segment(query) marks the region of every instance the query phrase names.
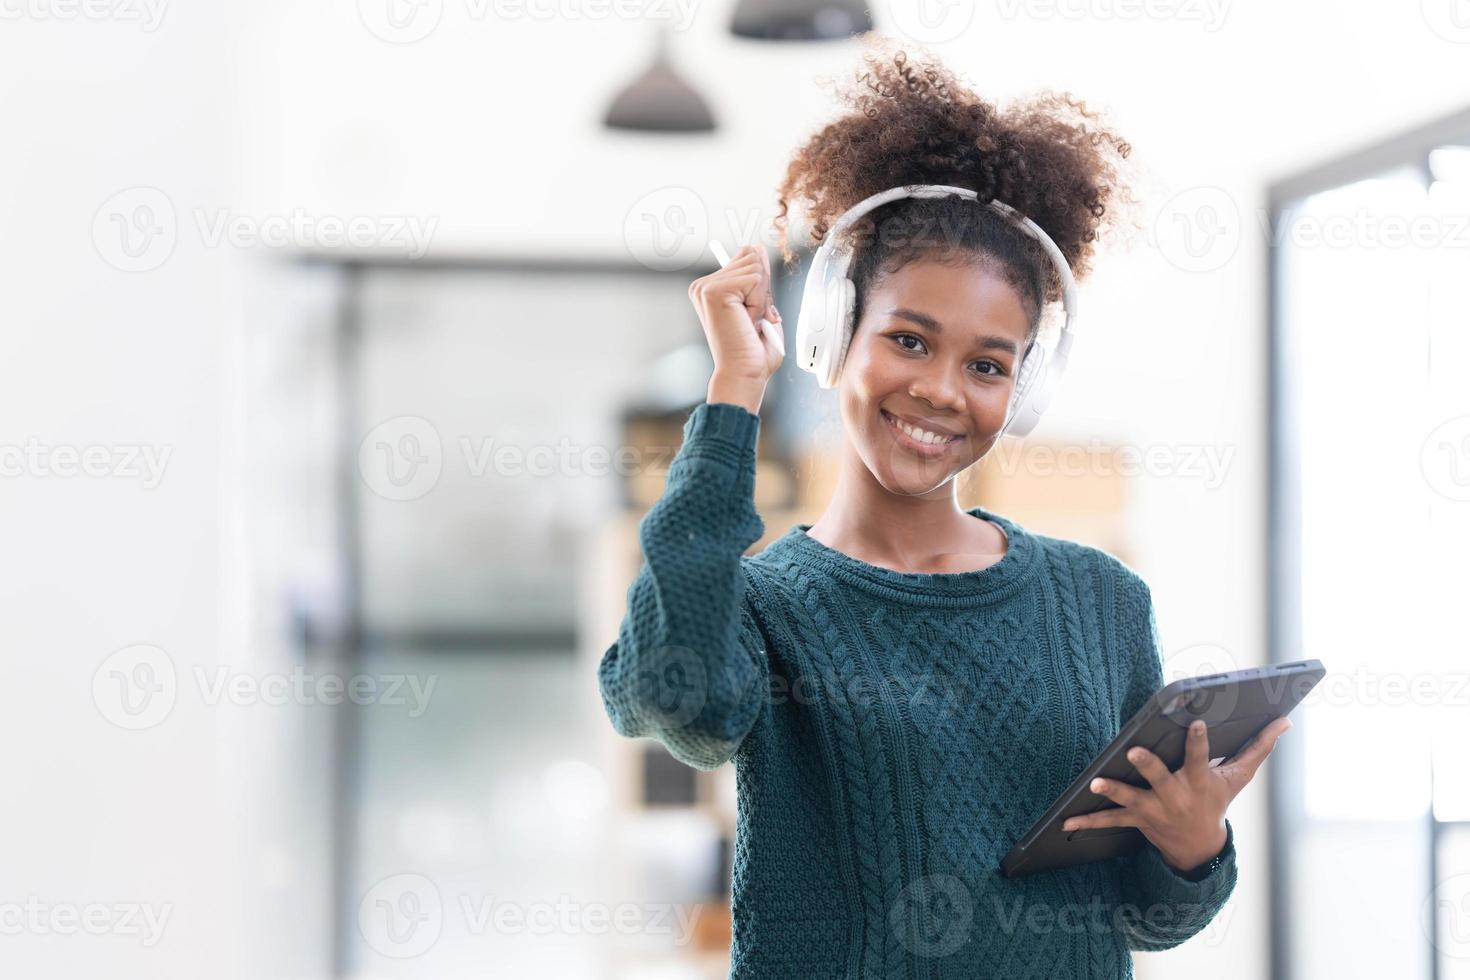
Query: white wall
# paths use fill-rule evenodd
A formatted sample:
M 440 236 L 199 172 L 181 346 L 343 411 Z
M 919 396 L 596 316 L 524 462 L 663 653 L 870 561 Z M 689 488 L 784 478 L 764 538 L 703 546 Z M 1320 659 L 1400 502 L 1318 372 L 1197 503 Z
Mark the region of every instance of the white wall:
M 30 462 L 0 479 L 0 535 L 7 557 L 0 577 L 6 698 L 1 717 L 7 803 L 0 814 L 0 902 L 38 910 L 24 927 L 8 915 L 3 972 L 16 976 L 243 976 L 238 840 L 248 815 L 239 793 L 240 748 L 234 716 L 205 708 L 191 690 L 191 669 L 233 660 L 230 597 L 236 572 L 224 545 L 234 489 L 219 477 L 233 450 L 227 431 L 232 369 L 224 357 L 240 316 L 241 282 L 232 258 L 181 235 L 170 255 L 159 237 L 138 258 L 157 267 L 128 273 L 105 260 L 127 264 L 108 211 L 127 216 L 140 200 L 157 205 L 158 228 L 168 225 L 157 195 L 112 200 L 94 239 L 94 217 L 116 193 L 141 185 L 162 190 L 177 208 L 224 199 L 236 186 L 239 130 L 228 51 L 233 28 L 228 7 L 198 4 L 169 11 L 154 31 L 128 19 L 63 18 L 66 8 L 6 6 L 0 30 L 0 70 L 7 93 L 0 114 L 7 149 L 0 156 L 0 257 L 5 353 L 0 358 L 0 444 L 76 450 L 100 475 L 61 475 Z M 94 675 L 114 651 L 136 644 L 156 644 L 179 682 L 173 710 L 148 730 L 123 730 L 111 670 L 133 666 L 111 660 L 93 697 Z M 134 451 L 167 453 L 159 480 L 132 474 Z M 92 935 L 66 909 L 110 922 L 106 934 Z M 139 909 L 159 917 L 162 935 L 150 935 Z

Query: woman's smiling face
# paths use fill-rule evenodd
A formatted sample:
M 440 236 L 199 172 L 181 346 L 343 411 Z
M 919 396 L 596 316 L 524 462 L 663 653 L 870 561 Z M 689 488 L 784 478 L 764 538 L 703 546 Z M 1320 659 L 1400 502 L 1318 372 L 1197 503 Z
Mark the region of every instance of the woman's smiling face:
M 1031 323 L 1016 289 L 980 262 L 944 262 L 924 256 L 877 280 L 864 297 L 864 310 L 843 363 L 839 381 L 841 411 L 848 436 L 876 480 L 889 492 L 911 496 L 937 491 L 991 449 L 1004 422 Z

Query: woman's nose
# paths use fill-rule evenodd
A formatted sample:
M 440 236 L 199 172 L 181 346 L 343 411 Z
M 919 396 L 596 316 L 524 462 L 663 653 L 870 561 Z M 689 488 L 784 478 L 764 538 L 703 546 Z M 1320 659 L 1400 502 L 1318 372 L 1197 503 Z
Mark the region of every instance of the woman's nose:
M 934 368 L 917 376 L 912 380 L 908 390 L 909 396 L 925 401 L 936 409 L 963 410 L 963 402 L 962 389 L 947 368 Z

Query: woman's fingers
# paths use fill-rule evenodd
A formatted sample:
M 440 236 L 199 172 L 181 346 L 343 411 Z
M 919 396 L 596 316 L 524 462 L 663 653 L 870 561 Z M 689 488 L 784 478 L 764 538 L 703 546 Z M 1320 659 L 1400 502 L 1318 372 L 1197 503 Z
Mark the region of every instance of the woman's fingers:
M 1208 768 L 1209 754 L 1208 729 L 1206 723 L 1196 718 L 1189 726 L 1186 735 L 1184 767 L 1191 771 L 1202 771 Z
M 753 259 L 757 277 L 756 285 L 746 299 L 746 309 L 756 327 L 767 356 L 767 361 L 772 374 L 785 357 L 784 334 L 774 304 L 769 255 L 764 248 L 752 244 L 741 249 L 742 258 Z
M 1090 788 L 1094 793 L 1104 796 L 1125 807 L 1136 807 L 1144 801 L 1149 792 L 1123 782 L 1099 778 L 1091 781 Z
M 1251 780 L 1274 748 L 1279 737 L 1292 726 L 1290 720 L 1283 717 L 1262 729 L 1245 751 L 1240 754 L 1226 767 L 1231 778 L 1238 790 Z
M 713 352 L 716 370 L 752 378 L 771 378 L 784 356 L 784 337 L 779 334 L 779 316 L 772 312 L 769 256 L 758 245 L 743 246 L 720 270 L 691 282 L 689 292 Z M 762 326 L 762 320 L 778 323 L 775 327 Z
M 742 248 L 737 261 L 744 261 L 750 268 L 750 277 L 742 276 L 741 282 L 746 285 L 742 299 L 750 320 L 753 324 L 764 318 L 770 303 L 769 277 L 765 264 L 764 250 L 752 245 L 748 245 Z
M 1172 775 L 1168 768 L 1157 755 L 1141 746 L 1135 746 L 1128 751 L 1127 757 L 1144 777 L 1155 791 L 1161 791 L 1169 782 Z
M 773 361 L 777 365 L 784 359 L 785 351 L 784 331 L 783 326 L 779 320 L 772 321 L 768 319 L 761 321 L 763 332 L 763 339 L 765 339 Z
M 764 277 L 766 286 L 765 303 L 767 310 L 774 309 L 773 279 L 769 255 L 765 248 L 759 248 L 758 251 L 764 271 Z
M 742 283 L 749 283 L 750 287 L 741 297 L 754 323 L 763 318 L 769 319 L 768 313 L 774 306 L 772 275 L 769 256 L 763 247 L 747 245 L 741 248 L 729 264 L 721 272 L 732 274 L 738 274 Z
M 1090 790 L 1117 803 L 1117 807 L 1071 818 L 1063 822 L 1063 831 L 1124 826 L 1143 828 L 1151 820 L 1160 819 L 1160 813 L 1170 813 L 1171 802 L 1177 811 L 1182 792 L 1189 792 L 1190 783 L 1178 780 L 1158 756 L 1141 746 L 1133 746 L 1126 756 L 1151 785 L 1152 792 L 1117 780 L 1098 778 L 1089 783 Z M 1274 747 L 1281 734 L 1291 727 L 1290 721 L 1282 718 L 1263 728 L 1247 749 L 1221 771 L 1238 789 L 1251 779 Z M 1210 752 L 1208 726 L 1196 719 L 1186 731 L 1185 759 L 1180 772 L 1207 771 Z M 1166 808 L 1162 811 L 1156 810 L 1161 804 Z
M 1063 830 L 1068 832 L 1081 829 L 1093 829 L 1105 827 L 1141 827 L 1140 817 L 1134 810 L 1124 807 L 1118 807 L 1072 817 L 1063 822 Z

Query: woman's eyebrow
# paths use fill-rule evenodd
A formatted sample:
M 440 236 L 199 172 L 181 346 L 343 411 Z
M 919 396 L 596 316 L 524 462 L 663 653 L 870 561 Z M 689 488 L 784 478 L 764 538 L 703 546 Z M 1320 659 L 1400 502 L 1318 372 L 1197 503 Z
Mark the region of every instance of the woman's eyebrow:
M 935 319 L 927 314 L 908 308 L 890 308 L 889 315 L 910 321 L 936 336 L 942 333 L 942 325 Z M 1018 354 L 1018 345 L 1010 339 L 994 335 L 980 335 L 977 339 L 981 348 L 1005 351 L 1013 355 Z

